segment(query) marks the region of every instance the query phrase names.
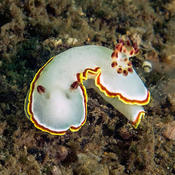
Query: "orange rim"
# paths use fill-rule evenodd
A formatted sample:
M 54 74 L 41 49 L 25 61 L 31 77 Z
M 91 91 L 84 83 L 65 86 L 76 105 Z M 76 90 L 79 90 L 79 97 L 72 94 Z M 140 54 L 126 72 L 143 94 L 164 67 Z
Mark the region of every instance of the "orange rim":
M 94 75 L 95 77 L 95 83 L 99 90 L 109 97 L 117 97 L 123 102 L 129 104 L 133 104 L 144 105 L 148 103 L 150 99 L 150 95 L 149 91 L 148 91 L 146 99 L 142 101 L 136 100 L 130 100 L 126 98 L 119 93 L 115 93 L 108 91 L 106 87 L 102 85 L 100 81 L 101 71 L 100 67 L 96 67 L 95 69 L 88 68 L 83 71 L 83 73 L 77 73 L 77 81 L 80 82 L 80 87 L 84 97 L 85 113 L 83 122 L 77 127 L 71 126 L 70 129 L 73 132 L 78 131 L 85 123 L 87 119 L 87 101 L 88 99 L 86 89 L 83 84 L 83 81 L 88 79 L 88 75 Z M 29 92 L 28 97 L 28 104 L 26 99 L 25 101 L 25 105 L 26 103 L 27 107 L 25 110 L 28 115 L 33 123 L 35 127 L 41 130 L 49 133 L 53 135 L 63 135 L 65 134 L 67 130 L 63 131 L 55 131 L 41 125 L 35 120 L 34 115 L 32 111 L 32 94 L 34 90 L 35 84 L 44 68 L 52 61 L 54 57 L 52 57 L 52 58 L 48 60 L 44 66 L 40 68 L 34 77 L 33 81 L 31 83 Z M 144 116 L 144 111 L 141 111 L 138 116 L 136 120 L 132 123 L 135 128 L 138 126 L 141 120 L 142 116 Z
M 96 86 L 100 89 L 100 91 L 104 93 L 106 96 L 114 98 L 114 97 L 118 97 L 120 101 L 121 100 L 123 103 L 130 104 L 145 105 L 149 103 L 150 99 L 150 93 L 148 90 L 146 99 L 141 101 L 137 100 L 132 100 L 128 99 L 121 94 L 119 93 L 110 92 L 105 86 L 101 84 L 100 80 L 101 72 L 96 76 L 95 81 Z
M 140 111 L 135 121 L 133 122 L 132 123 L 133 127 L 136 128 L 137 128 L 140 123 L 142 118 L 144 118 L 145 114 L 145 112 L 144 111 Z

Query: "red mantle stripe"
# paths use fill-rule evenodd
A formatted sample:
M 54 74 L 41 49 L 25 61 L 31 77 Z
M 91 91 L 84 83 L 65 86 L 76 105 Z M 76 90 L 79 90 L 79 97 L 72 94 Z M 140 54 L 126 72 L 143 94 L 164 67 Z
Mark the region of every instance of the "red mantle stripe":
M 95 80 L 96 85 L 106 96 L 111 97 L 117 97 L 122 101 L 125 103 L 143 105 L 148 103 L 150 99 L 150 93 L 148 92 L 147 98 L 143 101 L 134 100 L 130 100 L 124 97 L 119 93 L 115 93 L 108 91 L 106 87 L 102 85 L 100 81 L 101 70 L 98 66 L 94 69 L 88 68 L 83 71 L 83 73 L 77 73 L 77 81 L 81 82 L 80 87 L 81 88 L 84 98 L 85 110 L 85 114 L 83 122 L 79 125 L 81 126 L 75 127 L 71 126 L 70 129 L 72 132 L 77 131 L 85 124 L 87 117 L 87 93 L 85 88 L 83 84 L 83 80 L 87 80 L 88 78 L 88 74 L 96 75 Z M 36 74 L 30 86 L 30 89 L 28 99 L 29 101 L 27 105 L 27 111 L 30 117 L 30 120 L 34 123 L 35 127 L 43 131 L 49 132 L 50 134 L 57 135 L 63 135 L 67 132 L 65 131 L 59 131 L 61 132 L 51 130 L 41 125 L 35 120 L 34 115 L 32 111 L 32 94 L 34 90 L 35 84 L 38 79 L 40 76 L 40 74 L 45 67 L 47 65 L 53 60 L 53 56 L 52 58 L 48 60 L 46 64 L 41 68 L 39 70 Z M 138 118 L 138 122 L 140 117 L 140 116 L 144 115 L 142 111 L 137 118 Z M 136 124 L 138 123 L 137 121 Z
M 53 56 L 51 59 L 49 59 L 47 63 L 41 68 L 39 70 L 36 74 L 32 82 L 31 83 L 28 97 L 29 101 L 27 105 L 27 113 L 29 114 L 30 118 L 30 119 L 34 124 L 35 127 L 41 130 L 49 133 L 53 135 L 63 135 L 67 132 L 65 131 L 55 131 L 43 126 L 36 121 L 34 117 L 34 115 L 32 111 L 32 94 L 34 90 L 35 84 L 38 79 L 39 78 L 41 73 L 46 66 L 47 65 L 53 60 Z M 81 83 L 80 87 L 82 91 L 84 98 L 85 110 L 85 114 L 83 122 L 77 127 L 71 126 L 70 129 L 72 132 L 78 131 L 85 123 L 87 118 L 87 95 L 85 87 Z M 77 76 L 77 81 L 81 82 L 83 78 L 82 79 L 82 74 L 78 73 Z
M 35 84 L 38 79 L 39 78 L 41 73 L 46 66 L 47 65 L 52 61 L 54 57 L 53 57 L 49 59 L 43 67 L 39 69 L 39 70 L 36 74 L 32 82 L 31 83 L 29 93 L 28 100 L 29 100 L 27 108 L 27 111 L 30 117 L 30 119 L 34 124 L 35 127 L 43 131 L 48 132 L 51 134 L 56 135 L 63 135 L 67 132 L 65 131 L 59 131 L 61 132 L 51 130 L 41 125 L 35 120 L 34 115 L 32 109 L 32 94 L 34 90 Z
M 100 90 L 102 92 L 107 96 L 110 97 L 117 97 L 123 102 L 127 104 L 131 104 L 144 105 L 148 104 L 150 100 L 150 95 L 149 91 L 148 91 L 146 99 L 141 101 L 137 100 L 132 100 L 128 99 L 121 94 L 119 93 L 110 92 L 105 86 L 101 84 L 100 79 L 101 73 L 100 73 L 96 76 L 95 81 L 96 85 Z
M 97 75 L 99 71 L 100 73 L 101 71 L 100 67 L 96 67 L 95 69 L 88 68 L 84 70 L 83 74 L 82 75 L 82 81 L 85 80 L 89 79 L 88 78 L 88 74 L 93 75 Z
M 82 74 L 81 73 L 77 73 L 77 81 L 80 82 L 80 87 L 82 91 L 84 98 L 85 112 L 84 119 L 82 123 L 81 122 L 80 126 L 76 127 L 72 126 L 70 128 L 71 131 L 74 132 L 78 131 L 86 122 L 87 118 L 87 103 L 88 99 L 86 89 L 83 84 L 82 79 Z
M 145 111 L 140 111 L 135 121 L 133 122 L 132 123 L 133 127 L 136 128 L 137 128 L 140 123 L 142 118 L 144 117 L 145 113 Z

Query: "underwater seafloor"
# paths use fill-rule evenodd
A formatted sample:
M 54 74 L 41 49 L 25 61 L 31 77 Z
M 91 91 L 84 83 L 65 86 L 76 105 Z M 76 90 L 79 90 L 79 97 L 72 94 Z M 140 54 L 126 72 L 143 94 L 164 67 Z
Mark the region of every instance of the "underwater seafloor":
M 0 0 L 0 175 L 7 175 L 125 175 L 170 175 L 175 174 L 175 0 L 71 0 Z M 56 136 L 50 135 L 35 128 L 25 115 L 23 109 L 25 97 L 31 81 L 37 71 L 50 57 L 59 53 L 71 47 L 90 44 L 101 45 L 112 49 L 120 37 L 127 37 L 138 42 L 141 52 L 139 56 L 132 59 L 134 67 L 151 93 L 151 102 L 144 107 L 147 113 L 137 130 L 133 128 L 126 118 L 94 92 L 93 90 L 89 90 L 88 115 L 86 124 L 77 132 L 72 133 L 70 132 L 63 136 Z M 143 64 L 145 60 L 152 62 L 152 71 L 143 68 Z

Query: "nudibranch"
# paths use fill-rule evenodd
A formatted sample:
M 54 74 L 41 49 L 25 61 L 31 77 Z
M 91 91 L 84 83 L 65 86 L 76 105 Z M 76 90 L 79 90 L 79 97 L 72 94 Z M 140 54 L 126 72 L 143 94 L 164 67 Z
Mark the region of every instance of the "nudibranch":
M 87 100 L 88 100 L 86 88 L 94 88 L 106 101 L 110 103 L 128 119 L 136 129 L 139 124 L 141 119 L 146 114 L 142 106 L 148 104 L 151 95 L 135 71 L 129 58 L 135 56 L 138 52 L 137 46 L 131 46 L 130 42 L 121 40 L 115 47 L 114 51 L 105 47 L 101 46 L 90 45 L 71 48 L 61 53 L 47 61 L 47 62 L 43 67 L 39 69 L 30 85 L 30 88 L 27 95 L 24 108 L 27 116 L 33 123 L 36 128 L 54 135 L 61 135 L 65 134 L 67 130 L 77 131 L 85 124 L 87 115 Z

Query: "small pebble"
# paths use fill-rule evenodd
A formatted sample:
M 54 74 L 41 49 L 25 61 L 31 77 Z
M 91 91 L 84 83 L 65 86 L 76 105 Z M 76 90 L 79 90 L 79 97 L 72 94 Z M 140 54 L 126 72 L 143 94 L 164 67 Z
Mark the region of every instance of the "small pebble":
M 74 45 L 79 41 L 75 38 L 68 38 L 67 40 L 67 44 L 70 45 Z
M 175 140 L 175 121 L 171 122 L 170 122 L 166 124 L 164 128 L 165 130 L 163 132 L 163 136 L 171 140 Z
M 57 151 L 57 155 L 58 153 L 59 160 L 63 161 L 67 156 L 68 155 L 68 151 L 66 147 L 62 146 L 58 146 Z
M 146 73 L 150 73 L 152 70 L 152 65 L 150 61 L 144 61 L 142 65 L 143 68 Z
M 62 173 L 59 167 L 55 166 L 54 166 L 52 170 L 52 175 L 62 175 Z
M 123 140 L 129 140 L 131 138 L 131 134 L 129 132 L 126 128 L 121 128 L 119 132 L 120 135 Z

